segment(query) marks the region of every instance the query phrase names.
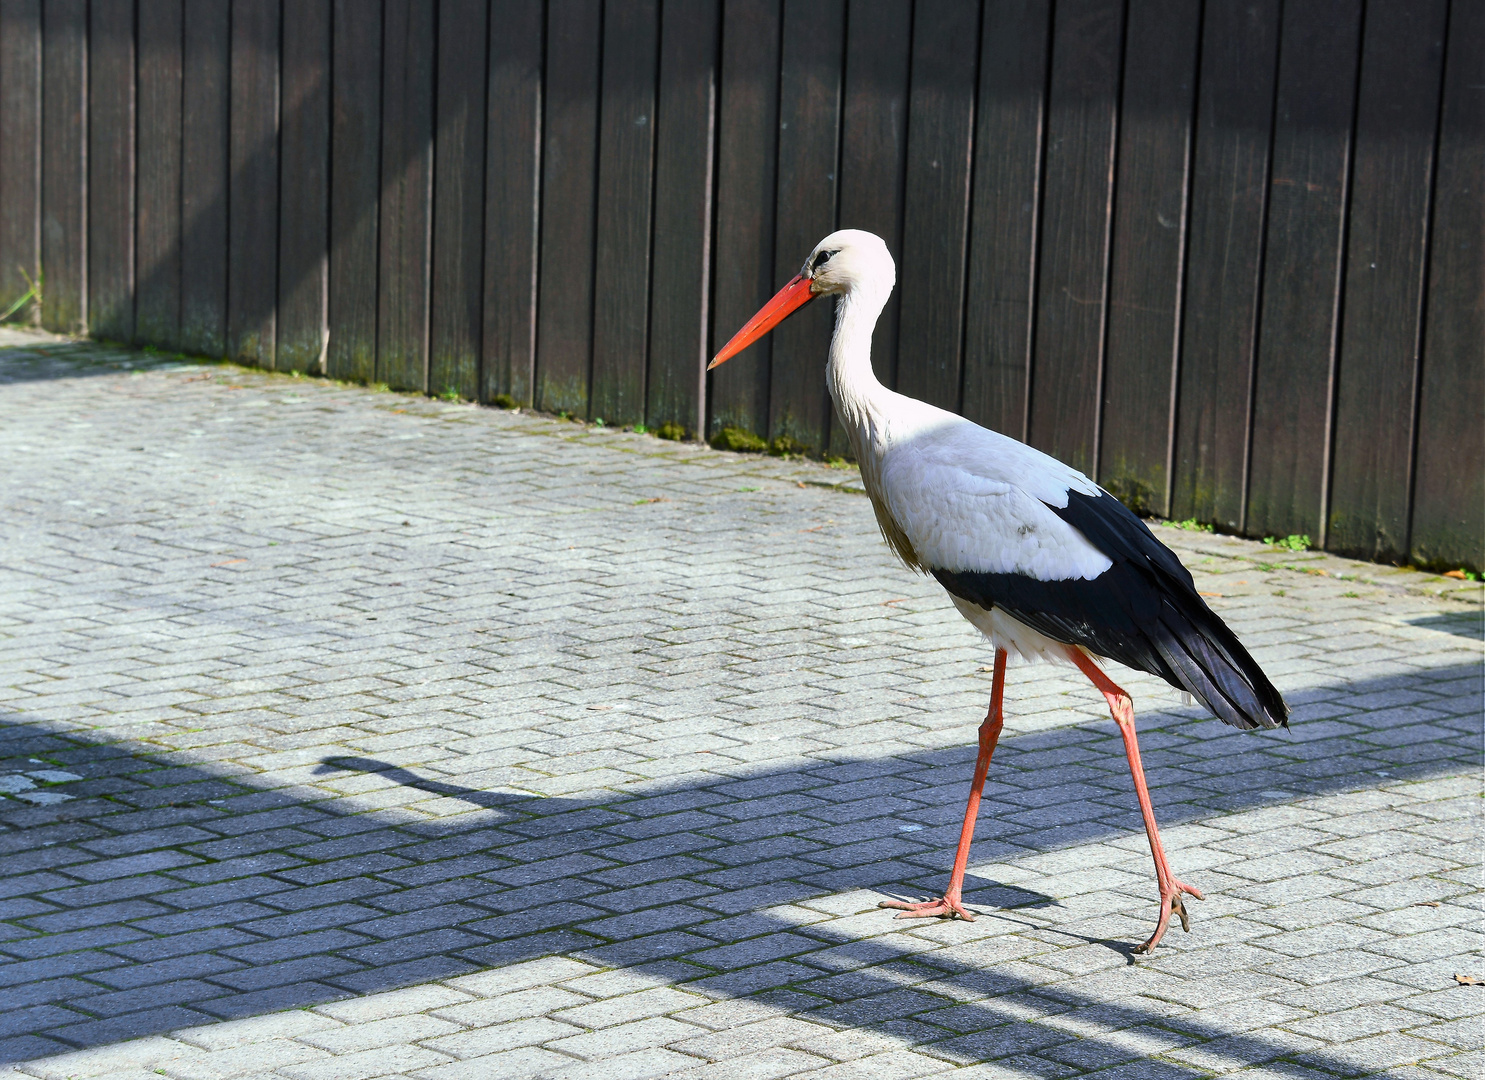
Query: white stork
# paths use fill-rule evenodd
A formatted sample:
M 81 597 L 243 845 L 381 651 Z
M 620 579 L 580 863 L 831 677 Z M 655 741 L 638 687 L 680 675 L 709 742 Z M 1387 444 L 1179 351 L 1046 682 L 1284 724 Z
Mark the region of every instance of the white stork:
M 948 890 L 941 899 L 920 903 L 882 902 L 905 918 L 941 916 L 974 920 L 961 901 L 963 880 L 985 778 L 1002 724 L 1002 700 L 1008 655 L 1074 665 L 1102 692 L 1121 733 L 1156 870 L 1161 909 L 1154 934 L 1135 951 L 1150 952 L 1163 937 L 1173 910 L 1189 931 L 1182 893 L 1202 899 L 1200 891 L 1174 877 L 1163 850 L 1140 760 L 1131 698 L 1102 671 L 1095 658 L 1109 658 L 1156 675 L 1193 696 L 1224 722 L 1245 729 L 1287 726 L 1287 704 L 1232 632 L 1199 596 L 1189 573 L 1137 516 L 1080 472 L 1014 439 L 880 385 L 869 361 L 872 331 L 895 283 L 895 265 L 883 240 L 868 232 L 842 229 L 821 240 L 802 268 L 716 355 L 709 369 L 735 356 L 817 295 L 839 298 L 827 369 L 828 388 L 860 466 L 863 481 L 886 542 L 908 567 L 935 576 L 961 614 L 990 640 L 995 650 L 992 698 L 979 734 L 979 752 Z

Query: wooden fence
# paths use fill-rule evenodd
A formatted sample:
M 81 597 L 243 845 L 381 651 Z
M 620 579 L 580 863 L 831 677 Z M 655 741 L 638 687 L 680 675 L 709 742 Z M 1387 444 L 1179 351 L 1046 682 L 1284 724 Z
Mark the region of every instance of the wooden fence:
M 883 381 L 1052 451 L 1141 509 L 1255 536 L 1304 533 L 1337 553 L 1482 568 L 1485 541 L 1485 2 L 1474 0 L 616 0 L 0 0 L 0 311 L 42 277 L 41 323 L 52 329 L 488 401 L 498 395 L 615 424 L 678 424 L 697 436 L 731 426 L 840 453 L 822 374 L 831 313 L 819 304 L 710 377 L 704 361 L 835 226 L 881 233 L 898 256 L 900 287 L 875 340 Z

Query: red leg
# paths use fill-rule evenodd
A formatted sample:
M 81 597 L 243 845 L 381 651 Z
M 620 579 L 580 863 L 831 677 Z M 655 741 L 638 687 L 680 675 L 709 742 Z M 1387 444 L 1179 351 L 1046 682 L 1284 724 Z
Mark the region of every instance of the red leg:
M 904 909 L 896 918 L 957 917 L 974 922 L 975 916 L 964 908 L 962 902 L 962 887 L 984 784 L 995 746 L 1003 725 L 1002 704 L 1007 656 L 1006 650 L 996 649 L 991 703 L 986 717 L 979 730 L 979 751 L 949 885 L 944 897 L 938 900 L 919 903 L 896 901 L 882 901 L 879 907 Z
M 1173 911 L 1179 917 L 1183 930 L 1189 932 L 1189 921 L 1181 896 L 1183 892 L 1199 899 L 1205 899 L 1199 890 L 1176 879 L 1169 867 L 1159 835 L 1143 771 L 1137 742 L 1132 701 L 1128 694 L 1113 682 L 1080 648 L 1069 648 L 1070 658 L 1090 679 L 1105 697 L 1122 736 L 1156 871 L 1161 906 L 1157 926 L 1152 936 L 1134 951 L 1146 953 L 1153 951 L 1165 932 Z

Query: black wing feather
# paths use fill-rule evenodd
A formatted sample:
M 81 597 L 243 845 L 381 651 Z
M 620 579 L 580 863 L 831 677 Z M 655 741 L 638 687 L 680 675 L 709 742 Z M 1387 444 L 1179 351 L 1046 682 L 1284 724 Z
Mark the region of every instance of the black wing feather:
M 1188 691 L 1225 722 L 1241 728 L 1287 726 L 1288 705 L 1236 637 L 1198 594 L 1190 574 L 1139 518 L 1108 493 L 1091 496 L 1070 492 L 1066 508 L 1048 507 L 1106 555 L 1114 564 L 1098 578 L 1045 581 L 1021 574 L 933 571 L 935 577 L 953 594 L 986 608 L 997 607 L 1044 635 L 1162 677 L 1173 686 Z

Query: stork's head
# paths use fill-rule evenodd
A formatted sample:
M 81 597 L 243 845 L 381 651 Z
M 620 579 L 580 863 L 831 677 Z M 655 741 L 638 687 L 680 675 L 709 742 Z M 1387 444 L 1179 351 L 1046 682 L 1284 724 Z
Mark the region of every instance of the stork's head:
M 880 295 L 883 303 L 895 282 L 895 265 L 884 241 L 874 234 L 862 230 L 847 229 L 837 231 L 824 238 L 809 255 L 799 273 L 747 322 L 707 366 L 714 368 L 746 349 L 815 297 L 826 294 L 849 295 L 867 291 Z

